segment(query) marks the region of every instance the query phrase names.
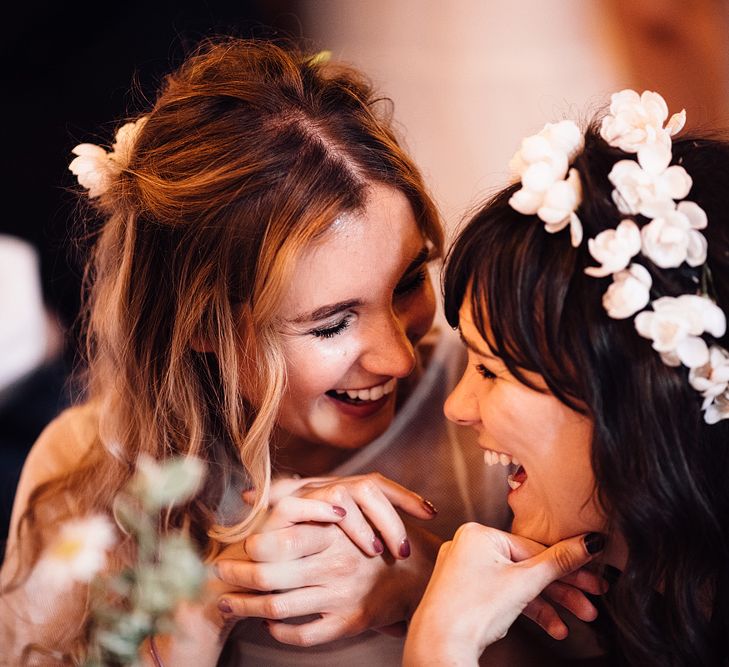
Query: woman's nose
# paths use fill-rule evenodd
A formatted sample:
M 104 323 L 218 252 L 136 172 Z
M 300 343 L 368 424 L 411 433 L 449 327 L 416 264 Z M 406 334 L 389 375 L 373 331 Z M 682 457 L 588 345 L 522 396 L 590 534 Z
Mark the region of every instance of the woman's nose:
M 467 376 L 468 370 L 467 368 L 463 376 L 446 400 L 444 407 L 444 413 L 448 419 L 460 425 L 468 426 L 479 422 L 480 418 L 477 401 L 475 395 L 468 387 L 469 381 Z
M 361 362 L 368 372 L 376 375 L 402 378 L 407 376 L 415 369 L 416 359 L 413 341 L 409 338 L 405 323 L 396 317 L 391 317 L 379 327 L 373 329 L 370 334 L 371 338 L 367 351 L 363 357 Z

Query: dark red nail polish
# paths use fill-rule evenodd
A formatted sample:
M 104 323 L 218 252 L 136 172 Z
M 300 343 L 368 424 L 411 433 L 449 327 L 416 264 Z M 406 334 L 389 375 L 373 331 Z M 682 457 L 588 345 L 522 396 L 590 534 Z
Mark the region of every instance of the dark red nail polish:
M 376 553 L 381 555 L 384 551 L 384 545 L 380 539 L 376 536 L 374 536 L 372 541 L 373 547 Z
M 345 508 L 338 506 L 332 506 L 334 513 L 341 517 L 345 517 L 347 513 Z
M 584 539 L 585 547 L 589 554 L 593 555 L 603 550 L 605 546 L 606 540 L 604 534 L 593 532 L 586 535 Z
M 438 511 L 435 507 L 429 500 L 423 498 L 422 503 L 423 507 L 425 508 L 428 513 L 432 515 L 437 515 Z
M 228 614 L 232 612 L 232 607 L 229 601 L 225 599 L 221 599 L 218 603 L 218 609 L 223 613 Z
M 401 543 L 399 549 L 399 554 L 401 558 L 406 558 L 410 556 L 411 550 L 410 544 L 408 538 L 405 538 Z

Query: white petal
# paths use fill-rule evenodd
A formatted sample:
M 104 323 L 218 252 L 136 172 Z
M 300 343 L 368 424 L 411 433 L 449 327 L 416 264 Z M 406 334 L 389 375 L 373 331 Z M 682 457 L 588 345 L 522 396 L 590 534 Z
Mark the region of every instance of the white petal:
M 643 311 L 636 316 L 634 320 L 634 324 L 637 331 L 642 337 L 650 339 L 651 337 L 652 323 L 655 316 L 655 312 Z
M 552 165 L 546 162 L 537 162 L 539 163 L 530 164 L 524 172 L 522 176 L 522 181 L 523 187 L 534 192 L 543 193 L 560 178 Z
M 536 193 L 525 188 L 520 188 L 509 200 L 509 205 L 518 212 L 524 215 L 534 215 L 542 204 L 543 198 L 543 193 Z
M 571 245 L 578 248 L 582 241 L 583 235 L 583 230 L 581 222 L 579 218 L 573 211 L 570 215 L 570 229 Z
M 709 352 L 708 347 L 703 339 L 695 336 L 687 336 L 676 345 L 676 353 L 681 362 L 686 366 L 690 368 L 695 368 L 705 365 L 709 360 Z
M 700 266 L 705 263 L 707 255 L 707 242 L 705 237 L 699 232 L 695 230 L 690 230 L 688 235 L 689 241 L 687 251 L 686 261 L 690 266 L 695 267 Z
M 91 157 L 99 159 L 105 159 L 107 156 L 107 152 L 101 147 L 97 145 L 88 143 L 83 143 L 74 147 L 71 152 L 78 156 L 82 156 Z
M 709 333 L 716 338 L 720 338 L 724 336 L 726 332 L 726 316 L 722 309 L 708 299 L 704 298 L 704 300 L 708 304 L 702 309 L 703 330 Z
M 684 108 L 681 112 L 672 115 L 667 124 L 665 128 L 669 133 L 672 136 L 676 134 L 681 131 L 685 124 L 686 120 L 686 112 Z
M 638 161 L 641 167 L 648 173 L 657 175 L 662 173 L 668 168 L 671 158 L 671 149 L 661 144 L 654 143 L 641 147 L 638 153 Z
M 551 156 L 553 149 L 548 139 L 543 136 L 537 135 L 532 135 L 524 139 L 521 145 L 520 152 L 522 159 L 528 163 L 533 163 L 541 161 L 546 161 Z
M 692 228 L 695 229 L 702 229 L 707 227 L 708 219 L 704 210 L 697 204 L 691 201 L 680 201 L 677 206 L 677 210 L 687 217 Z
M 662 176 L 666 184 L 671 197 L 675 200 L 682 199 L 688 195 L 692 186 L 692 180 L 690 176 L 682 166 L 674 165 L 666 169 Z

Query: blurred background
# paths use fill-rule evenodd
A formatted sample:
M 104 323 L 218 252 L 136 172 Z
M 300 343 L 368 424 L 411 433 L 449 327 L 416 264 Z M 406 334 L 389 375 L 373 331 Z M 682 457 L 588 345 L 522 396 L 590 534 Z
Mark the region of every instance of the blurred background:
M 433 0 L 253 0 L 189 2 L 61 3 L 50 1 L 15 3 L 4 12 L 4 211 L 0 218 L 0 542 L 4 539 L 15 487 L 25 454 L 45 424 L 75 396 L 67 381 L 78 358 L 76 323 L 86 242 L 75 211 L 74 179 L 67 169 L 73 146 L 83 141 L 110 144 L 116 120 L 145 109 L 164 73 L 178 64 L 200 38 L 220 33 L 262 38 L 294 38 L 312 51 L 331 50 L 334 58 L 359 66 L 392 102 L 400 136 L 422 169 L 451 233 L 474 206 L 508 178 L 506 166 L 522 137 L 540 130 L 545 121 L 565 117 L 588 118 L 608 102 L 610 93 L 625 87 L 657 90 L 666 97 L 671 113 L 686 107 L 691 129 L 729 127 L 729 0 Z

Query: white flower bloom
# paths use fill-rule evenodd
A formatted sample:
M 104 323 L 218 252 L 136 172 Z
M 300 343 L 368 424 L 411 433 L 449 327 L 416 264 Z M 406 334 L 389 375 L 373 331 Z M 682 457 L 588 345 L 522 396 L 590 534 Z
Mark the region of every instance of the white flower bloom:
M 510 162 L 510 167 L 521 180 L 522 186 L 510 199 L 509 203 L 512 208 L 525 215 L 536 215 L 545 222 L 545 229 L 552 234 L 570 225 L 572 245 L 576 247 L 582 240 L 582 226 L 575 212 L 581 202 L 582 192 L 579 174 L 575 169 L 569 169 L 569 163 L 584 145 L 584 137 L 574 121 L 565 120 L 558 123 L 548 123 L 538 134 L 527 137 L 522 141 L 520 148 Z
M 149 509 L 158 509 L 183 502 L 192 496 L 200 487 L 204 473 L 204 466 L 199 459 L 188 457 L 172 459 L 163 463 L 159 463 L 147 455 L 140 455 L 137 464 L 137 472 L 133 481 L 135 491 Z
M 132 152 L 138 136 L 145 125 L 148 117 L 144 116 L 135 121 L 127 123 L 120 127 L 115 136 L 115 141 L 112 145 L 112 151 L 109 155 L 109 158 L 116 162 L 120 166 L 120 170 L 129 165 Z
M 642 242 L 642 253 L 662 268 L 677 268 L 686 260 L 690 266 L 700 266 L 706 261 L 707 245 L 705 237 L 698 230 L 707 226 L 707 217 L 703 210 L 693 202 L 681 201 L 675 210 L 655 218 L 641 230 Z
M 669 112 L 663 96 L 655 92 L 645 91 L 640 95 L 635 91 L 627 89 L 611 95 L 610 113 L 602 120 L 601 135 L 608 144 L 629 153 L 637 153 L 641 147 L 649 144 L 660 143 L 670 146 L 670 137 L 680 131 L 685 123 L 685 110 L 673 115 L 664 127 Z
M 729 417 L 729 392 L 726 392 L 714 398 L 705 408 L 704 418 L 706 423 L 711 425 Z
M 626 319 L 644 308 L 648 303 L 650 299 L 649 295 L 652 282 L 650 274 L 645 267 L 639 264 L 631 264 L 630 268 L 617 272 L 613 277 L 613 281 L 603 296 L 602 303 L 609 317 L 616 319 Z
M 620 212 L 626 215 L 640 214 L 652 218 L 667 213 L 675 208 L 674 200 L 682 199 L 688 195 L 693 181 L 683 167 L 677 165 L 669 166 L 671 158 L 671 148 L 658 144 L 653 144 L 638 151 L 638 162 L 631 160 L 618 160 L 607 177 L 615 187 L 612 197 Z
M 62 525 L 59 534 L 42 555 L 33 575 L 35 586 L 44 586 L 55 591 L 68 589 L 74 582 L 88 582 L 106 565 L 106 552 L 116 542 L 114 529 L 107 517 L 95 515 L 80 519 L 72 520 Z
M 69 170 L 76 176 L 80 185 L 89 190 L 89 198 L 96 198 L 105 192 L 108 188 L 110 181 L 114 174 L 114 167 L 109 163 L 108 155 L 104 149 L 97 145 L 85 143 L 77 145 L 72 151 L 77 157 L 73 159 L 69 166 Z
M 545 222 L 546 232 L 553 233 L 563 230 L 569 223 L 571 234 L 571 242 L 574 248 L 580 245 L 582 238 L 582 226 L 578 217 L 574 212 L 581 202 L 582 192 L 580 179 L 577 169 L 571 168 L 567 180 L 561 180 L 552 184 L 546 192 L 541 205 L 537 211 L 538 217 Z
M 111 152 L 106 151 L 98 145 L 86 143 L 77 145 L 71 152 L 77 156 L 70 164 L 69 168 L 76 177 L 80 185 L 89 190 L 89 198 L 95 198 L 105 193 L 114 179 L 128 164 L 138 134 L 145 125 L 147 118 L 143 117 L 136 121 L 125 124 L 117 131 Z
M 714 398 L 725 392 L 729 387 L 729 352 L 716 345 L 712 345 L 709 351 L 709 362 L 703 366 L 691 369 L 689 375 L 689 381 L 692 387 L 701 393 L 709 402 Z
M 588 250 L 595 260 L 600 263 L 601 267 L 589 267 L 584 270 L 586 274 L 595 277 L 604 277 L 622 270 L 626 268 L 632 258 L 641 250 L 641 232 L 634 220 L 626 219 L 621 221 L 616 229 L 609 229 L 600 233 L 593 239 L 588 239 Z
M 722 310 L 708 298 L 695 295 L 685 294 L 678 297 L 661 297 L 652 303 L 653 311 L 645 311 L 638 314 L 635 319 L 635 327 L 640 335 L 653 341 L 652 347 L 660 353 L 662 358 L 667 365 L 676 366 L 682 363 L 690 368 L 703 367 L 709 360 L 709 350 L 704 340 L 699 337 L 707 331 L 717 338 L 723 336 L 726 330 L 726 319 Z

